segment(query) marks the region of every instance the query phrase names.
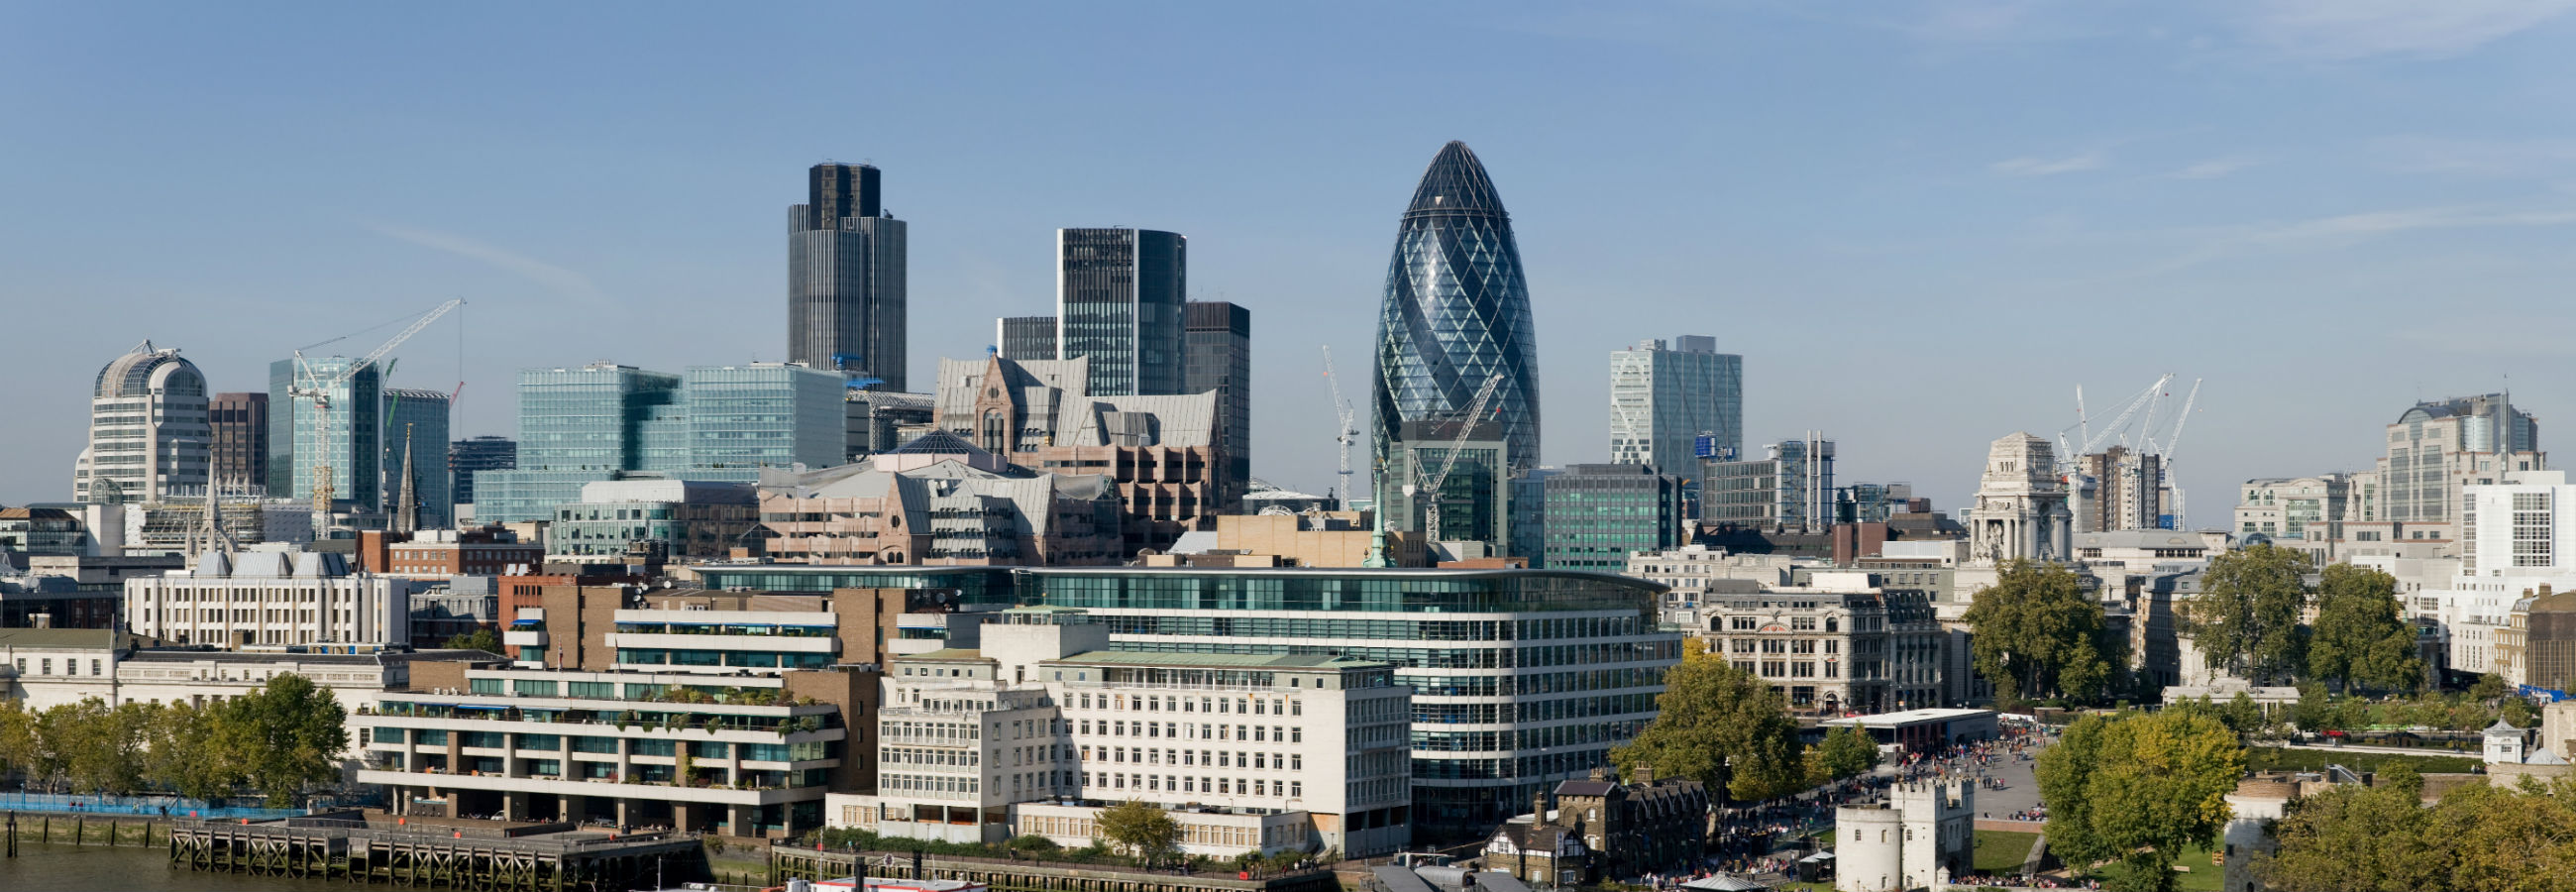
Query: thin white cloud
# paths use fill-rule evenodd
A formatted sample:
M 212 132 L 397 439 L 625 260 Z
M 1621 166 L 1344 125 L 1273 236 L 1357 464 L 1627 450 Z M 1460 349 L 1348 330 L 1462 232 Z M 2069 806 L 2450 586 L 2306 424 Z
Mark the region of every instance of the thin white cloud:
M 2099 169 L 2108 163 L 2103 153 L 2096 151 L 2063 158 L 2043 158 L 2032 156 L 2024 156 L 1997 162 L 1989 166 L 1990 172 L 2010 176 L 2050 176 Z
M 2201 180 L 2222 178 L 2255 165 L 2255 161 L 2245 158 L 2229 157 L 2208 160 L 2189 165 L 2173 172 L 2169 176 L 2176 179 Z
M 2561 177 L 2576 168 L 2576 139 L 2476 139 L 2418 136 L 2395 136 L 2372 141 L 2371 150 L 2384 158 L 2390 168 L 2405 172 L 2497 177 Z
M 406 242 L 478 261 L 525 278 L 563 297 L 594 306 L 609 303 L 589 277 L 578 272 L 461 235 L 379 222 L 367 222 L 362 225 L 380 234 Z
M 2297 56 L 2330 60 L 2349 60 L 2380 56 L 2439 58 L 2456 56 L 2549 21 L 2576 8 L 2576 0 L 2261 0 L 2240 6 L 2240 25 L 2252 39 Z
M 2526 228 L 2576 225 L 2576 209 L 2504 209 L 2474 206 L 2448 206 L 2362 212 L 2280 223 L 2258 224 L 2207 229 L 2202 244 L 2178 256 L 2131 273 L 2135 275 L 2162 274 L 2221 260 L 2270 252 L 2319 247 L 2336 247 L 2409 233 L 2478 228 Z

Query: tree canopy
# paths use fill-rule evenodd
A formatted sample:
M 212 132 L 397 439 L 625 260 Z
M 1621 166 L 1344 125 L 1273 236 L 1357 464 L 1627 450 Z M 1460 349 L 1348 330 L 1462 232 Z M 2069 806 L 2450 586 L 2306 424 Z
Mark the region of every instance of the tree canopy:
M 2306 664 L 2310 677 L 2332 681 L 2348 692 L 2357 683 L 2376 689 L 2411 691 L 2423 686 L 2426 669 L 2417 654 L 2414 628 L 2404 620 L 2394 577 L 2384 572 L 2338 563 L 2323 568 L 2316 598 L 2317 615 L 2311 626 L 2313 633 L 2308 646 Z
M 2516 785 L 2476 784 L 2456 788 L 2429 808 L 2420 802 L 2420 779 L 2382 777 L 2376 786 L 2343 785 L 2291 803 L 2274 829 L 2280 847 L 2275 853 L 2254 856 L 2253 869 L 2269 888 L 2291 892 L 2372 892 L 2378 890 L 2474 889 L 2501 892 L 2552 892 L 2576 886 L 2576 780 L 2564 779 L 2547 788 L 2532 780 Z
M 121 795 L 157 788 L 204 800 L 228 797 L 246 786 L 263 792 L 270 807 L 292 807 L 304 789 L 338 779 L 340 754 L 347 748 L 344 712 L 328 692 L 299 675 L 281 674 L 253 692 L 205 707 L 129 702 L 111 707 L 98 697 L 33 712 L 17 702 L 0 703 L 0 762 L 23 771 L 31 784 L 78 793 Z
M 2111 658 L 2118 646 L 2107 635 L 2101 603 L 2086 595 L 2076 575 L 2064 566 L 2016 560 L 2002 566 L 1995 584 L 1977 593 L 1963 619 L 1972 629 L 1972 654 L 1977 671 L 1995 686 L 1998 704 L 2060 696 L 2090 701 L 2109 691 L 2114 677 Z
M 1146 865 L 1151 865 L 1176 848 L 1182 836 L 1182 827 L 1163 810 L 1136 800 L 1129 800 L 1100 811 L 1097 827 L 1103 837 Z
M 1729 665 L 1718 655 L 1692 651 L 1665 676 L 1665 692 L 1658 697 L 1659 716 L 1632 740 L 1610 752 L 1611 763 L 1624 769 L 1640 764 L 1650 766 L 1658 777 L 1691 778 L 1738 801 L 1759 801 L 1791 793 L 1805 786 L 1805 765 L 1800 756 L 1797 723 L 1787 715 L 1784 699 L 1760 678 Z
M 2185 607 L 2186 626 L 2211 670 L 2239 671 L 2261 684 L 2294 675 L 2305 667 L 2309 630 L 2301 623 L 2308 598 L 2306 575 L 2313 570 L 2313 560 L 2306 552 L 2263 543 L 2212 557 L 2202 579 L 2202 592 Z
M 1836 780 L 1857 776 L 1868 771 L 1878 763 L 1879 753 L 1875 741 L 1856 727 L 1843 726 L 1830 730 L 1819 744 L 1808 749 L 1803 757 L 1810 785 L 1821 785 Z
M 481 650 L 496 654 L 506 655 L 501 638 L 490 629 L 477 629 L 470 633 L 452 636 L 445 641 L 443 647 L 450 649 L 468 649 Z
M 2118 860 L 2123 866 L 2108 887 L 2146 892 L 2169 892 L 2176 886 L 2172 866 L 2185 846 L 2212 844 L 2233 813 L 2223 797 L 2234 791 L 2245 760 L 2235 734 L 2206 710 L 2185 709 L 2159 713 L 2085 717 L 2068 728 L 2058 743 L 2043 752 L 2036 768 L 2041 797 L 2049 812 L 2047 830 L 2050 846 L 2072 865 Z

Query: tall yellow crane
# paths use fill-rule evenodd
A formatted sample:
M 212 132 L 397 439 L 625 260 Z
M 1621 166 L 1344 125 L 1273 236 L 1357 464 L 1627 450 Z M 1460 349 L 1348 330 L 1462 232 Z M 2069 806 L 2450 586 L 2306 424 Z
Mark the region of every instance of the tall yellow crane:
M 452 299 L 438 306 L 415 320 L 399 333 L 362 357 L 337 370 L 316 368 L 299 348 L 294 354 L 295 371 L 289 390 L 290 399 L 309 399 L 313 406 L 315 463 L 313 468 L 312 505 L 315 536 L 319 538 L 327 530 L 331 505 L 335 492 L 329 437 L 328 417 L 332 408 L 331 391 L 347 382 L 437 320 L 464 303 L 461 299 Z

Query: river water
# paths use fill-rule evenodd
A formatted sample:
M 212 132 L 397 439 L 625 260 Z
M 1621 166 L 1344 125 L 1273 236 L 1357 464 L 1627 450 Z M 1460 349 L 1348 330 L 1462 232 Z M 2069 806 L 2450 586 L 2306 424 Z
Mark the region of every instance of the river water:
M 0 890 L 35 892 L 109 892 L 114 889 L 147 892 L 304 892 L 311 890 L 364 888 L 326 881 L 194 872 L 170 863 L 166 847 L 80 847 L 21 843 L 18 858 L 0 858 Z

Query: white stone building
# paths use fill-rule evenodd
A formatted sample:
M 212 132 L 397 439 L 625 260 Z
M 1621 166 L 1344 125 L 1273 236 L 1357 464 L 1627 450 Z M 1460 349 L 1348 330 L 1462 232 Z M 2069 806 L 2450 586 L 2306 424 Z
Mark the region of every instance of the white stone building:
M 162 350 L 146 340 L 102 369 L 94 383 L 88 444 L 77 458 L 73 476 L 73 501 L 96 504 L 147 503 L 178 492 L 202 491 L 207 485 L 212 437 L 204 376 L 174 348 Z
M 210 644 L 231 648 L 260 645 L 409 645 L 409 595 L 428 582 L 353 571 L 344 555 L 255 549 L 236 553 L 212 549 L 198 556 L 190 569 L 125 580 L 124 618 L 132 632 L 182 644 Z
M 1129 799 L 1163 807 L 1182 825 L 1182 852 L 1229 857 L 1247 850 L 1323 852 L 1365 856 L 1400 850 L 1408 841 L 1410 690 L 1394 685 L 1391 666 L 1331 656 L 1110 652 L 1108 627 L 1078 610 L 1017 609 L 983 628 L 981 650 L 953 649 L 893 658 L 879 715 L 878 793 L 828 797 L 826 821 L 895 837 L 994 842 L 1022 834 L 1040 834 L 1072 847 L 1092 843 L 1099 810 Z
M 2414 615 L 2436 620 L 2441 630 L 2446 668 L 2455 673 L 2499 672 L 2496 633 L 2509 625 L 2515 602 L 2545 586 L 2557 592 L 2576 588 L 2576 485 L 2567 484 L 2564 471 L 2533 471 L 2508 474 L 2504 483 L 2463 486 L 2455 513 L 2458 521 L 2457 570 L 2445 588 L 2399 593 Z
M 1947 782 L 1911 781 L 1889 787 L 1885 804 L 1838 807 L 1835 816 L 1837 838 L 1834 888 L 1839 892 L 1898 892 L 1902 890 L 1947 888 L 1950 879 L 1967 874 L 1972 866 L 1975 843 L 1973 830 L 1975 783 L 1962 779 Z
M 2064 483 L 2056 473 L 2054 452 L 2047 440 L 2020 431 L 1992 442 L 1973 507 L 1964 512 L 1970 534 L 1970 561 L 1991 566 L 2015 559 L 2064 562 L 2071 557 L 2072 516 Z

